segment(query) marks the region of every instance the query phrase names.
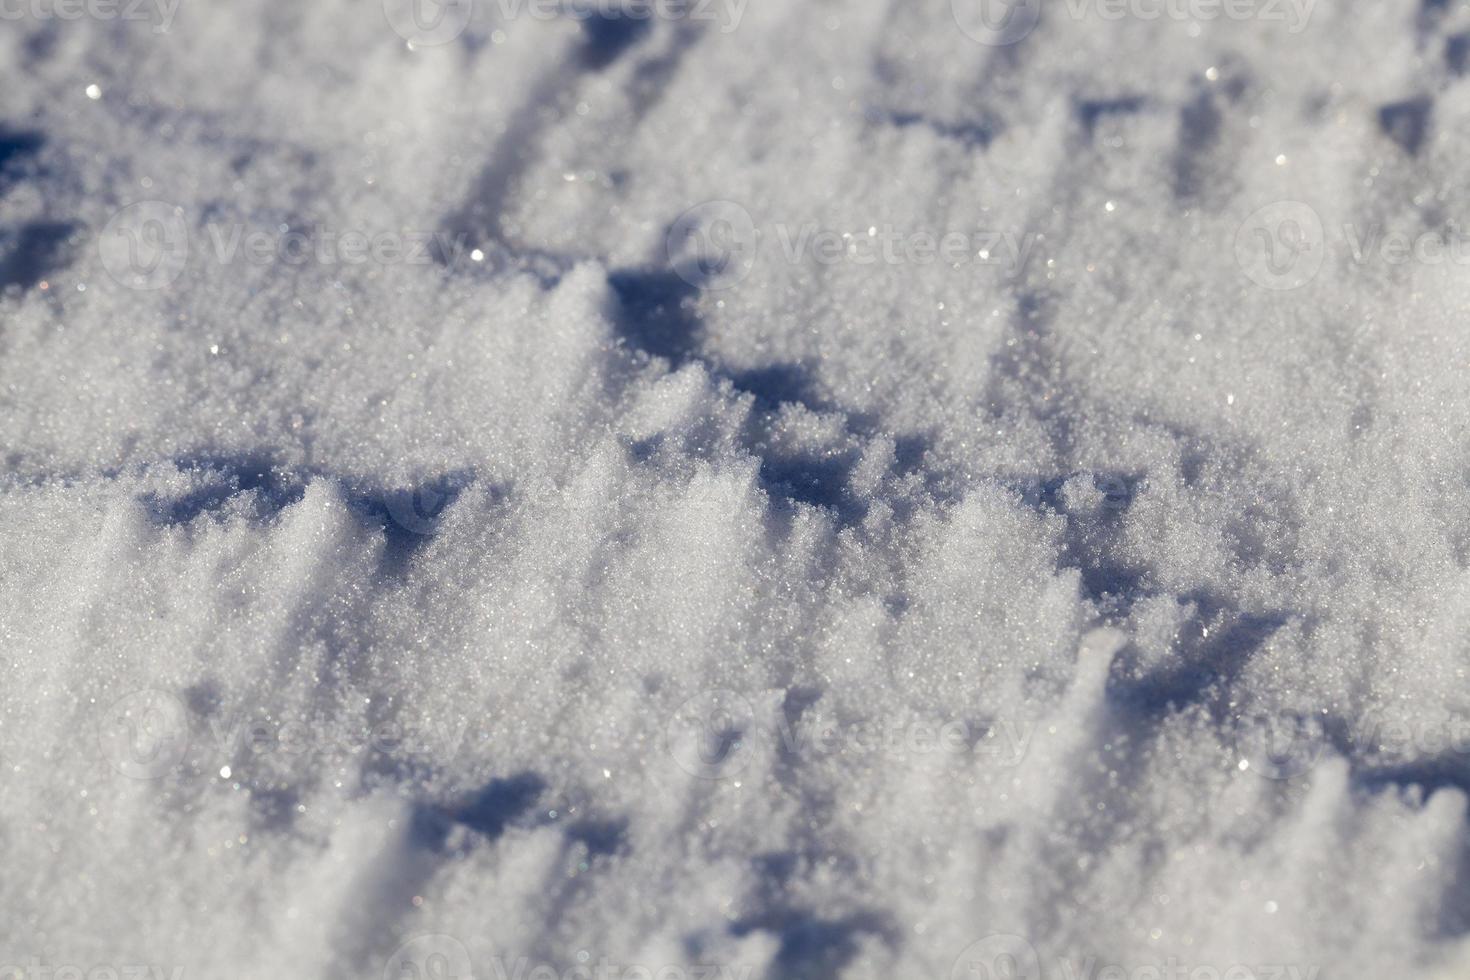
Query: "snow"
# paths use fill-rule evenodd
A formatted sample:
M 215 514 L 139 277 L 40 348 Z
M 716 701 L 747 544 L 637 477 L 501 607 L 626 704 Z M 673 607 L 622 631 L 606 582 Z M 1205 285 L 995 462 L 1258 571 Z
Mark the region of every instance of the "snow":
M 1452 3 L 1018 0 L 1007 28 L 978 0 L 544 5 L 531 0 L 68 3 L 0 6 L 0 611 L 0 976 L 695 978 L 1452 978 L 1470 971 L 1466 825 L 1470 531 L 1463 161 L 1470 146 L 1470 13 Z

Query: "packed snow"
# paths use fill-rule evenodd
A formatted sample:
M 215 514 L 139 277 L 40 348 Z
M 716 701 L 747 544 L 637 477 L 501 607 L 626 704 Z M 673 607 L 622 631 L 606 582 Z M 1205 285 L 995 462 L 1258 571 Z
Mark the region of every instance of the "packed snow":
M 470 978 L 481 980 L 1319 980 L 1470 976 L 1470 440 L 1470 187 L 1470 5 L 1452 0 L 429 0 L 0 0 L 0 978 Z

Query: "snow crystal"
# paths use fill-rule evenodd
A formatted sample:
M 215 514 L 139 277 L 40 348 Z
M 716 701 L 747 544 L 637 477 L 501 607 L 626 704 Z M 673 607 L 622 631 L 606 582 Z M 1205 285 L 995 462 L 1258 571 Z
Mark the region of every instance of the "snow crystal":
M 687 977 L 1459 977 L 1470 967 L 1466 832 L 1470 543 L 1464 193 L 1470 18 L 1454 4 L 1048 2 L 636 3 L 159 3 L 14 6 L 0 36 L 0 461 L 0 857 L 0 976 Z

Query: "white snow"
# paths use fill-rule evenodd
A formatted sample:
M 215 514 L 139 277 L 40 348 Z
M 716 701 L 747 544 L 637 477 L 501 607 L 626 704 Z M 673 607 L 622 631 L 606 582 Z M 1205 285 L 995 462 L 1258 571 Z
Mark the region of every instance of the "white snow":
M 550 6 L 530 0 L 447 0 L 443 5 L 369 1 L 26 3 L 0 9 L 0 872 L 0 978 L 75 977 L 964 978 L 968 980 L 1242 980 L 1465 976 L 1470 970 L 1470 708 L 1469 305 L 1470 10 L 1449 2 L 1016 0 L 1020 37 L 986 35 L 978 0 Z

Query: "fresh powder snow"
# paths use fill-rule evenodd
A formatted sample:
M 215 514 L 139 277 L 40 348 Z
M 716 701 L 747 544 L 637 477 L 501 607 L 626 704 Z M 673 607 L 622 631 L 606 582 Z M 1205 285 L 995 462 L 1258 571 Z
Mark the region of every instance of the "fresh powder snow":
M 1470 977 L 1470 330 L 1470 4 L 1429 0 L 0 0 L 0 980 L 378 980 L 1338 980 Z

